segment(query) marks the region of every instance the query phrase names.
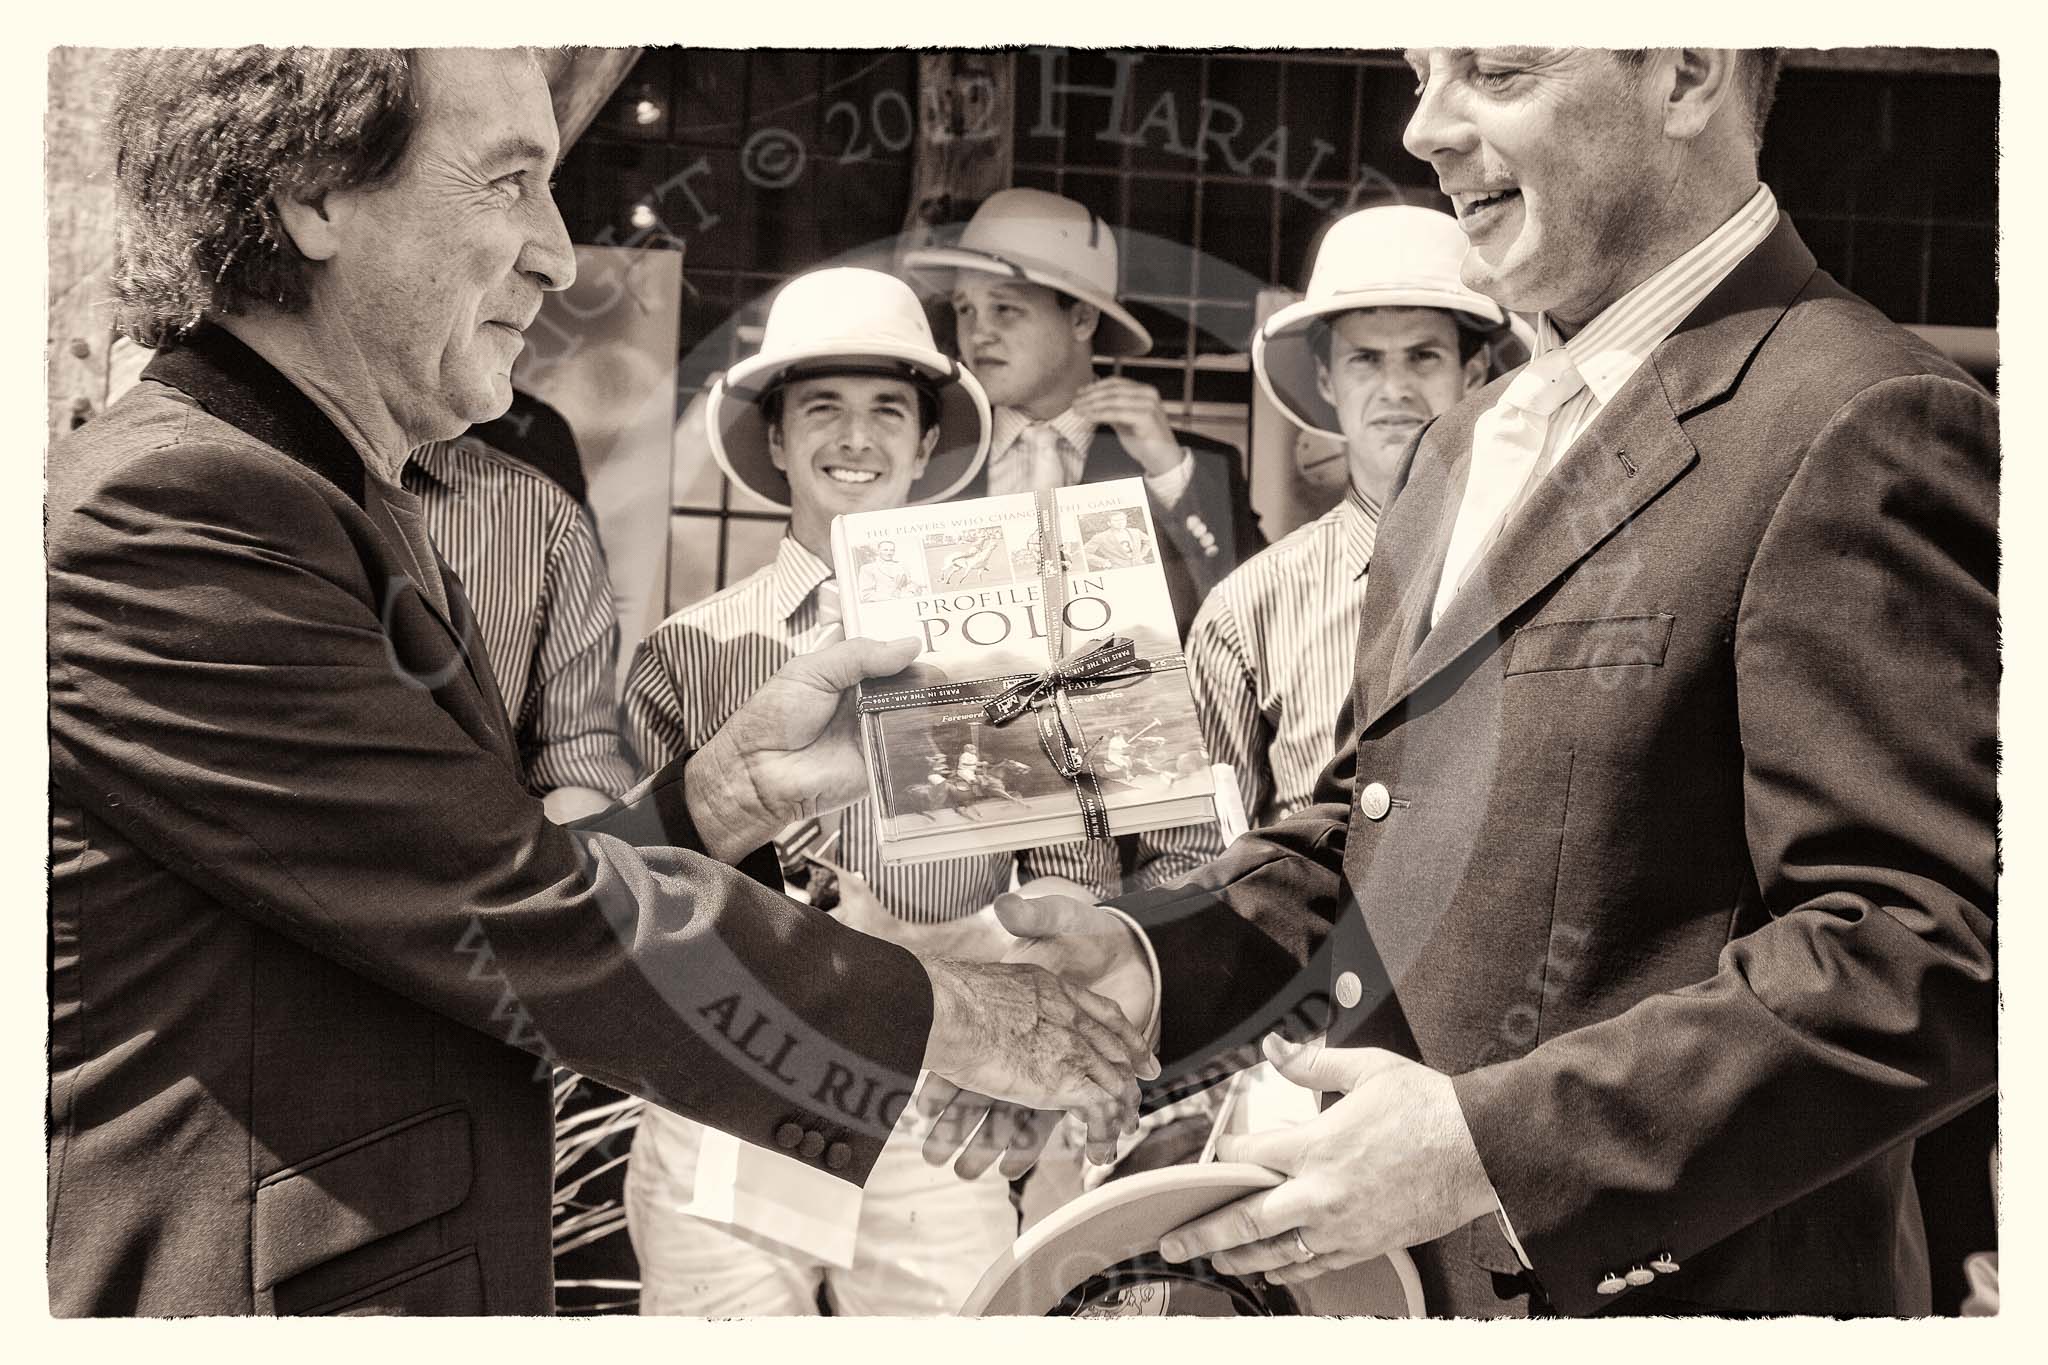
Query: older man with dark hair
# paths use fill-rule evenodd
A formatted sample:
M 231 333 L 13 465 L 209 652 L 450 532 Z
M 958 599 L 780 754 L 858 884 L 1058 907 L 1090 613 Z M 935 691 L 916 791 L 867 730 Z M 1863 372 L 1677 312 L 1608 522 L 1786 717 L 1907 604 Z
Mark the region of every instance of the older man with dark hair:
M 1929 1311 L 1927 1266 L 1911 1164 L 1916 1137 L 1990 1094 L 1996 1079 L 1997 407 L 1968 376 L 1823 273 L 1758 175 L 1756 123 L 1768 97 L 1769 59 L 1691 47 L 1626 58 L 1595 48 L 1451 48 L 1408 52 L 1420 93 L 1405 145 L 1431 163 L 1468 239 L 1463 283 L 1538 321 L 1535 359 L 1435 418 L 1410 447 L 1377 539 L 1341 744 L 1307 808 L 1242 838 L 1179 886 L 1121 903 L 1145 925 L 1162 971 L 1161 1052 L 1173 1071 L 1268 1025 L 1304 974 L 1329 997 L 1327 1041 L 1266 1045 L 1281 1072 L 1331 1100 L 1311 1122 L 1220 1141 L 1217 1157 L 1269 1165 L 1286 1180 L 1167 1235 L 1163 1255 L 1288 1284 L 1412 1245 L 1428 1305 L 1439 1313 L 1915 1315 Z M 1087 906 L 1004 903 L 1009 924 L 1049 931 L 1044 953 L 1073 971 L 1129 960 L 1130 951 Z
M 706 742 L 573 831 L 554 826 L 521 784 L 517 749 L 461 588 L 437 557 L 400 474 L 412 449 L 506 410 L 511 366 L 546 291 L 567 287 L 575 261 L 547 185 L 559 151 L 548 89 L 522 51 L 333 52 L 257 50 L 140 52 L 127 64 L 116 109 L 122 326 L 161 350 L 134 391 L 50 452 L 47 521 L 51 775 L 49 1277 L 53 1313 L 544 1312 L 551 1308 L 549 1066 L 556 1062 L 862 1184 L 892 1125 L 886 1111 L 920 1068 L 1084 1112 L 1101 1138 L 1131 1119 L 1147 1049 L 1114 1004 L 1023 966 L 927 961 L 787 901 L 732 869 L 792 817 L 850 801 L 865 785 L 841 693 L 859 677 L 899 669 L 913 648 L 853 641 L 793 660 Z

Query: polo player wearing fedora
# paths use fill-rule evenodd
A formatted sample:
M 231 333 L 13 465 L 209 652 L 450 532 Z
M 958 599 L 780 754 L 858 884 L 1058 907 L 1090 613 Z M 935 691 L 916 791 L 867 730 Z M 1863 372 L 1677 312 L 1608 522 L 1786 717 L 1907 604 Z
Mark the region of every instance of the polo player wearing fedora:
M 1287 419 L 1305 431 L 1345 442 L 1348 490 L 1339 503 L 1227 577 L 1206 600 L 1187 637 L 1189 677 L 1205 742 L 1214 761 L 1233 766 L 1252 827 L 1274 824 L 1309 804 L 1315 780 L 1334 750 L 1337 716 L 1347 693 L 1378 524 L 1402 457 L 1417 431 L 1487 380 L 1491 344 L 1508 338 L 1510 319 L 1496 302 L 1464 285 L 1459 272 L 1467 241 L 1453 216 L 1419 206 L 1389 205 L 1354 211 L 1329 226 L 1315 256 L 1305 297 L 1272 315 L 1253 337 L 1252 360 L 1258 383 Z M 1174 872 L 1190 870 L 1222 853 L 1222 838 L 1214 825 L 1184 827 L 1143 836 L 1147 848 L 1169 855 Z
M 1096 378 L 1093 356 L 1142 356 L 1153 347 L 1149 331 L 1117 300 L 1118 248 L 1113 230 L 1082 203 L 1043 191 L 1014 187 L 988 197 L 967 224 L 957 244 L 907 252 L 905 266 L 920 272 L 948 273 L 959 351 L 996 406 L 987 472 L 962 490 L 968 496 L 1026 491 L 1143 475 L 1150 496 L 1168 585 L 1179 628 L 1185 633 L 1203 597 L 1240 561 L 1264 547 L 1238 450 L 1171 426 L 1155 388 L 1127 377 Z
M 648 770 L 701 743 L 788 659 L 836 638 L 840 587 L 831 564 L 830 531 L 834 515 L 946 500 L 978 476 L 988 448 L 989 404 L 974 376 L 937 350 L 922 306 L 904 282 L 870 270 L 832 267 L 792 279 L 773 300 L 760 353 L 736 365 L 713 389 L 704 408 L 709 449 L 728 478 L 790 512 L 790 528 L 768 566 L 670 617 L 640 646 L 624 695 L 625 734 Z M 628 1224 L 643 1271 L 642 1312 L 713 1316 L 814 1313 L 821 1284 L 837 1314 L 908 1316 L 952 1312 L 1017 1232 L 1007 1184 L 998 1174 L 968 1181 L 925 1163 L 907 1123 L 893 1132 L 863 1193 L 791 1154 L 727 1143 L 692 1122 L 650 1107 L 633 1151 L 627 1182 Z M 1016 876 L 1043 886 L 1113 891 L 1084 844 L 883 867 L 867 801 L 834 818 L 840 842 L 829 855 L 841 921 L 926 955 L 940 955 Z M 865 566 L 854 589 L 872 595 L 929 590 L 928 571 L 914 556 Z M 813 883 L 813 903 L 826 899 L 822 877 Z

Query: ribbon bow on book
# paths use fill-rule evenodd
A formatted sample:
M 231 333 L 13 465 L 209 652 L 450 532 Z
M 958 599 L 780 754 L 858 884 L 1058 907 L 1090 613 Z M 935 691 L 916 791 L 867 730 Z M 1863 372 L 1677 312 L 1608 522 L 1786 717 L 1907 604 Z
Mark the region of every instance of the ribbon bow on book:
M 984 712 L 991 724 L 1002 724 L 1048 697 L 1060 699 L 1069 683 L 1125 670 L 1137 659 L 1135 643 L 1127 637 L 1111 636 L 1087 644 L 1057 661 L 1044 671 L 1025 678 L 985 703 Z
M 1137 664 L 1135 643 L 1128 638 L 1111 636 L 1069 654 L 1039 674 L 1028 677 L 984 703 L 984 713 L 992 724 L 1001 725 L 1028 710 L 1034 713 L 1041 746 L 1057 772 L 1074 786 L 1087 838 L 1108 841 L 1110 834 L 1106 805 L 1090 757 L 1089 747 L 1071 705 L 1069 688 L 1072 683 L 1150 670 Z
M 1040 575 L 1047 616 L 1047 648 L 1053 664 L 1041 673 L 1023 679 L 986 703 L 984 713 L 992 724 L 1000 725 L 1029 709 L 1034 714 L 1042 748 L 1057 772 L 1073 786 L 1087 838 L 1107 845 L 1111 835 L 1106 805 L 1091 759 L 1090 747 L 1071 704 L 1070 689 L 1075 684 L 1143 673 L 1172 663 L 1139 660 L 1133 639 L 1113 635 L 1068 653 L 1064 651 L 1068 563 L 1059 529 L 1055 490 L 1039 489 L 1036 495 Z

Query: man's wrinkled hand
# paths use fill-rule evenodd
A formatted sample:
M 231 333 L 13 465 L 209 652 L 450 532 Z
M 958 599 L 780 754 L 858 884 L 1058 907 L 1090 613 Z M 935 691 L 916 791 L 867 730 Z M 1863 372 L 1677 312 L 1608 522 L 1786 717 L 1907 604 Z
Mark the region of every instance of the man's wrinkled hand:
M 687 806 L 707 854 L 732 863 L 761 845 L 791 821 L 844 807 L 866 794 L 867 774 L 859 742 L 853 688 L 860 680 L 899 673 L 915 656 L 919 643 L 913 639 L 884 642 L 853 638 L 792 658 L 748 700 L 689 761 L 686 777 Z
M 1038 1110 L 1065 1110 L 1081 1117 L 1092 1145 L 1114 1146 L 1117 1137 L 1136 1128 L 1139 1096 L 1136 1078 L 1153 1079 L 1160 1070 L 1143 1037 L 1113 1001 L 1034 965 L 1018 963 L 983 964 L 950 959 L 926 959 L 925 966 L 933 987 L 934 1013 L 924 1061 L 925 1070 L 960 1091 L 1007 1101 Z
M 1128 926 L 1103 908 L 1075 894 L 1027 895 L 1007 894 L 994 901 L 995 917 L 1010 939 L 1002 957 L 1006 963 L 1036 965 L 1093 996 L 1113 1002 L 1120 1019 L 1150 1029 L 1154 986 L 1144 952 Z M 918 1112 L 933 1124 L 924 1143 L 925 1159 L 935 1165 L 953 1161 L 957 1174 L 972 1179 L 1000 1160 L 1004 1177 L 1015 1179 L 1030 1169 L 1052 1133 L 1061 1106 L 1035 1105 L 1026 1097 L 942 1074 L 928 1079 L 917 1097 Z M 1127 1114 L 1120 1108 L 1113 1124 L 1084 1108 L 1075 1110 L 1087 1124 L 1086 1157 L 1099 1165 L 1114 1160 L 1117 1136 L 1135 1126 L 1135 1087 Z M 1054 878 L 1027 885 L 1026 892 L 1060 885 L 1074 893 L 1081 889 Z M 1146 1053 L 1151 1070 L 1139 1073 L 1144 1080 L 1157 1077 L 1157 1063 Z
M 1216 1159 L 1261 1164 L 1289 1178 L 1175 1230 L 1161 1240 L 1161 1254 L 1172 1262 L 1207 1256 L 1218 1270 L 1241 1276 L 1263 1272 L 1273 1283 L 1292 1283 L 1438 1238 L 1495 1209 L 1495 1199 L 1447 1075 L 1390 1052 L 1371 1048 L 1328 1048 L 1317 1042 L 1300 1046 L 1269 1035 L 1264 1051 L 1281 1075 L 1312 1090 L 1345 1092 L 1343 1098 L 1308 1122 L 1219 1139 Z

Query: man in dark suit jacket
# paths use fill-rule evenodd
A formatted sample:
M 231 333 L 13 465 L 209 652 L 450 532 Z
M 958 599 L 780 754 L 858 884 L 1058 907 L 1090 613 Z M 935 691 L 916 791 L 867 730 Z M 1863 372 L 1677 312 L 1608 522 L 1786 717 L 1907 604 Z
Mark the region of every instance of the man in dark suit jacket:
M 1903 1314 L 1926 1311 L 1926 1270 L 1910 1169 L 1914 1138 L 1988 1094 L 1995 1081 L 1996 407 L 1977 384 L 1821 272 L 1754 172 L 1776 56 L 1715 50 L 1436 49 L 1409 54 L 1423 87 L 1407 146 L 1433 163 L 1470 239 L 1466 282 L 1539 319 L 1538 358 L 1440 417 L 1420 436 L 1378 540 L 1342 745 L 1308 810 L 1247 836 L 1181 885 L 1120 903 L 1146 925 L 1162 971 L 1161 1052 L 1170 1076 L 1295 1014 L 1328 1029 L 1326 1044 L 1267 1043 L 1276 1065 L 1335 1101 L 1300 1127 L 1222 1140 L 1218 1159 L 1264 1162 L 1290 1179 L 1166 1237 L 1164 1255 L 1294 1282 L 1412 1245 L 1433 1312 L 1477 1315 L 1555 1312 Z M 1081 975 L 1128 952 L 1084 906 L 1004 902 L 1012 926 L 1074 934 L 1042 944 L 1045 958 Z M 1494 539 L 1447 567 L 1469 512 L 1488 498 Z M 1540 449 L 1517 508 L 1497 466 Z
M 961 358 L 985 388 L 995 409 L 988 467 L 959 496 L 972 497 L 1135 477 L 1145 478 L 1170 596 L 1183 638 L 1207 592 L 1246 557 L 1265 547 L 1239 452 L 1225 443 L 1171 428 L 1156 388 L 1128 377 L 1096 378 L 1093 356 L 1143 355 L 1152 348 L 1150 332 L 1117 301 L 1118 253 L 1114 232 L 1081 203 L 1042 191 L 1022 188 L 999 191 L 980 206 L 955 245 L 917 249 L 905 255 L 905 266 L 946 279 Z
M 550 1311 L 550 1065 L 555 1062 L 862 1184 L 924 1065 L 1087 1108 L 1099 1137 L 1132 1114 L 1145 1047 L 1112 1007 L 1025 968 L 928 963 L 784 899 L 731 868 L 795 814 L 845 802 L 865 787 L 840 695 L 857 677 L 901 668 L 910 649 L 854 641 L 793 661 L 711 740 L 572 833 L 551 823 L 520 781 L 518 750 L 467 605 L 398 477 L 410 450 L 504 411 L 523 327 L 574 272 L 573 252 L 546 187 L 558 145 L 546 84 L 521 50 L 246 50 L 136 53 L 115 104 L 120 230 L 116 286 L 124 329 L 162 352 L 130 395 L 50 451 L 47 526 L 51 771 L 49 1289 L 53 1314 L 315 1312 L 529 1313 Z

